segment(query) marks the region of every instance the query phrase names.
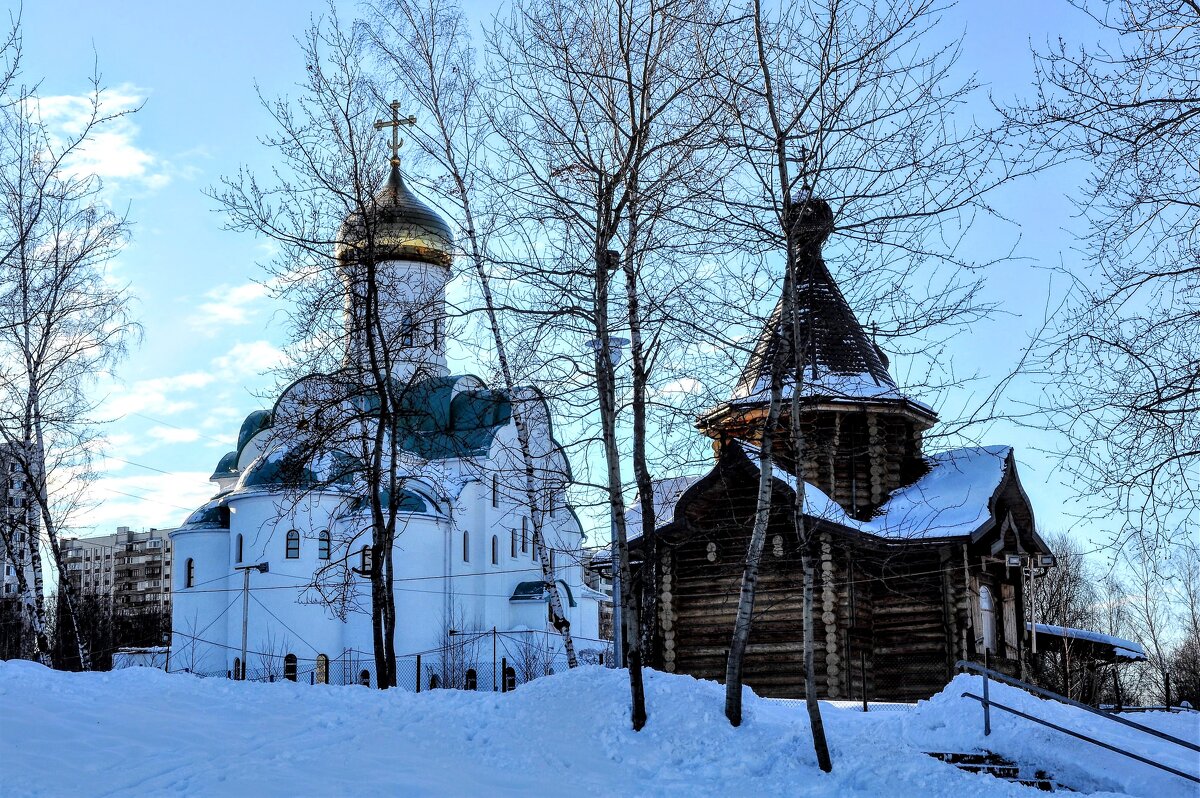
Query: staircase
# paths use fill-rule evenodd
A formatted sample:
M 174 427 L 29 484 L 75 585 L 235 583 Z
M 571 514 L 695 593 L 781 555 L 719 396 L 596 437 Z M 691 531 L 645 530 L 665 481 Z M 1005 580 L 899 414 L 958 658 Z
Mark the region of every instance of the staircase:
M 1031 775 L 1022 773 L 1019 765 L 991 752 L 977 753 L 951 752 L 927 752 L 934 758 L 952 765 L 966 772 L 972 773 L 987 774 L 1006 781 L 1032 787 L 1048 792 L 1062 791 L 1073 792 L 1070 788 L 1056 782 L 1040 769 Z

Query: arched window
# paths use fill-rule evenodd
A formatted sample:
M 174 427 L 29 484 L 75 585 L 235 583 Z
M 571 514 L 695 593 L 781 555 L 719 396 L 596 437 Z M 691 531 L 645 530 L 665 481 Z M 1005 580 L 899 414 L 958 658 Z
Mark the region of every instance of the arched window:
M 432 347 L 436 350 L 440 350 L 441 324 L 441 317 L 435 317 L 432 321 Z
M 521 550 L 523 554 L 528 551 L 528 518 L 522 518 L 521 523 Z
M 477 671 L 473 668 L 466 671 L 464 683 L 464 689 L 473 691 L 477 689 Z
M 441 686 L 441 682 L 439 677 L 436 673 L 430 676 L 429 685 L 429 689 L 439 689 Z
M 328 684 L 328 673 L 329 659 L 327 655 L 323 654 L 317 654 L 315 666 L 315 682 L 318 684 Z
M 469 532 L 464 530 L 462 540 L 462 558 L 464 562 L 470 562 L 469 553 Z
M 330 547 L 331 539 L 329 530 L 323 530 L 319 533 L 318 554 L 319 560 L 328 560 L 330 557 Z
M 193 558 L 187 558 L 185 566 L 185 587 L 190 588 L 194 586 L 195 582 L 195 567 Z
M 510 556 L 515 559 L 518 555 L 517 533 L 515 529 L 511 531 L 511 547 Z
M 516 684 L 516 676 L 515 669 L 511 666 L 504 668 L 503 678 L 504 680 L 504 691 L 510 691 L 515 690 Z
M 499 482 L 498 475 L 493 474 L 491 481 L 491 499 L 492 507 L 498 507 L 499 501 Z
M 370 687 L 370 672 L 366 669 L 362 669 L 359 675 L 359 685 Z
M 364 545 L 360 551 L 360 571 L 364 576 L 368 576 L 372 573 L 373 567 L 373 556 L 370 546 Z
M 297 659 L 296 655 L 289 653 L 284 658 L 284 679 L 294 682 L 297 681 Z
M 412 347 L 414 344 L 414 322 L 411 314 L 405 313 L 401 320 L 401 330 L 400 345 L 403 347 Z
M 233 680 L 243 680 L 244 676 L 242 673 L 242 666 L 240 657 L 235 657 L 233 664 Z
M 996 630 L 994 601 L 990 589 L 981 585 L 979 595 L 980 614 L 981 624 L 980 635 L 982 639 L 982 646 L 984 650 L 994 652 L 996 644 Z
M 497 536 L 493 536 L 491 542 L 491 561 L 493 565 L 498 564 L 498 540 Z
M 551 547 L 549 550 L 549 566 L 551 573 L 554 573 L 556 568 L 555 559 L 555 550 Z
M 236 539 L 236 562 L 241 563 L 244 558 L 243 554 L 244 550 L 243 545 L 243 535 L 239 534 Z
M 298 559 L 300 555 L 300 536 L 298 530 L 291 530 L 287 533 L 286 540 L 286 559 Z

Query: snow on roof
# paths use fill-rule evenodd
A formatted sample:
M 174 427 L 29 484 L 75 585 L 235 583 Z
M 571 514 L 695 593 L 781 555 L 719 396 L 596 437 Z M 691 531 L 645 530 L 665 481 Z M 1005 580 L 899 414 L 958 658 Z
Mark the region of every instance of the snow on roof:
M 1068 639 L 1080 640 L 1112 647 L 1114 655 L 1118 658 L 1133 661 L 1144 661 L 1148 658 L 1145 649 L 1141 644 L 1118 637 L 1088 630 L 1084 630 L 1038 623 L 1036 627 L 1037 633 Z M 1029 629 L 1031 625 L 1027 622 L 1025 627 Z
M 933 408 L 904 394 L 894 385 L 878 379 L 869 373 L 846 374 L 829 372 L 809 372 L 805 376 L 801 389 L 801 396 L 808 398 L 819 398 L 835 401 L 850 401 L 855 402 L 876 400 L 893 401 L 906 401 L 931 414 L 935 414 Z M 770 401 L 770 379 L 768 374 L 758 378 L 751 390 L 749 386 L 738 386 L 730 399 L 733 404 L 757 404 Z M 794 379 L 788 379 L 782 387 L 781 396 L 785 402 L 793 396 L 795 383 Z
M 674 511 L 679 499 L 683 493 L 702 478 L 704 474 L 670 477 L 652 481 L 653 499 L 656 528 L 671 523 L 674 519 Z M 625 514 L 627 533 L 631 538 L 640 537 L 642 525 L 642 509 L 639 495 L 626 510 Z
M 805 482 L 805 515 L 882 538 L 909 540 L 970 536 L 991 518 L 991 500 L 1002 481 L 1012 447 L 1001 445 L 950 450 L 925 457 L 930 470 L 913 484 L 894 491 L 872 520 L 862 521 L 850 517 L 842 507 L 816 486 Z M 703 475 L 668 478 L 655 482 L 656 528 L 673 522 L 678 502 L 684 493 L 701 479 Z M 626 511 L 628 535 L 631 542 L 640 538 L 641 510 L 636 503 Z M 773 476 L 796 493 L 797 477 L 773 464 Z M 759 465 L 759 448 L 739 440 L 739 445 L 753 466 Z M 598 552 L 595 561 L 608 561 L 609 552 Z
M 805 515 L 826 520 L 875 536 L 896 539 L 915 539 L 966 536 L 971 535 L 991 517 L 991 499 L 1003 479 L 1006 460 L 1013 449 L 1008 446 L 991 446 L 952 450 L 928 456 L 930 471 L 913 484 L 895 491 L 870 521 L 860 521 L 849 517 L 839 505 L 813 485 L 805 483 Z M 775 466 L 774 475 L 796 492 L 796 477 Z M 742 443 L 742 447 L 753 464 L 758 464 L 758 448 Z

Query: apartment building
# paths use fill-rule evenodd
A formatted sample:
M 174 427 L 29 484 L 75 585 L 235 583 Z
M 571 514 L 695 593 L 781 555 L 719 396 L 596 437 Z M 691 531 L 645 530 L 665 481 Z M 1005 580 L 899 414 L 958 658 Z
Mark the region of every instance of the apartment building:
M 82 594 L 101 595 L 112 598 L 114 611 L 132 613 L 153 609 L 170 610 L 171 556 L 170 530 L 131 531 L 129 527 L 118 527 L 115 534 L 97 537 L 65 539 L 61 544 L 67 571 L 73 586 Z
M 0 540 L 0 598 L 16 598 L 19 593 L 18 569 L 25 569 L 27 582 L 33 580 L 28 549 L 31 533 L 37 531 L 37 515 L 30 512 L 29 501 L 23 473 L 19 470 L 17 461 L 10 456 L 4 447 L 0 447 L 0 520 L 3 536 Z M 3 545 L 6 540 L 10 545 Z

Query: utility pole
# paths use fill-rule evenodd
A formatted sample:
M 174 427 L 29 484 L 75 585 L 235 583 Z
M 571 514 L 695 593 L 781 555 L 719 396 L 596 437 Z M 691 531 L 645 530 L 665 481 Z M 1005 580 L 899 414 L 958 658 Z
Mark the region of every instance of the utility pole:
M 247 668 L 246 663 L 247 655 L 248 609 L 250 570 L 256 570 L 263 574 L 269 572 L 269 563 L 265 562 L 259 564 L 235 566 L 235 570 L 241 570 L 244 576 L 243 589 L 243 605 L 240 674 L 235 674 L 235 680 L 244 680 Z
M 494 625 L 492 632 L 493 640 L 493 690 L 497 691 L 496 668 L 497 644 L 497 630 Z

